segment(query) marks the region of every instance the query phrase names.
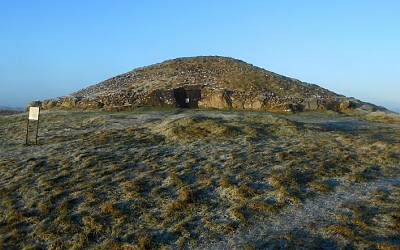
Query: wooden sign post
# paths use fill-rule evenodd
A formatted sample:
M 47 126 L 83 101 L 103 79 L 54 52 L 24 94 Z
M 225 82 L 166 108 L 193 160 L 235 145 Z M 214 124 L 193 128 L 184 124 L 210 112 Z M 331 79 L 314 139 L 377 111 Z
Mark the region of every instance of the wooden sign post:
M 30 107 L 29 110 L 28 120 L 27 124 L 26 137 L 26 146 L 28 143 L 29 127 L 29 123 L 32 119 L 32 121 L 37 121 L 35 141 L 36 146 L 37 144 L 38 133 L 39 123 L 40 107 Z

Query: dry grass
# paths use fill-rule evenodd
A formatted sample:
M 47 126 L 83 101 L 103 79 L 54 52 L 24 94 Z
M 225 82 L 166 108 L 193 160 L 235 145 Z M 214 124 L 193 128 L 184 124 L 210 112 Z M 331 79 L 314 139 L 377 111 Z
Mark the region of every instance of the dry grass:
M 130 112 L 106 113 L 95 111 L 43 111 L 38 145 L 24 145 L 26 115 L 0 116 L 0 248 L 9 249 L 36 248 L 61 249 L 67 248 L 118 249 L 136 249 L 217 248 L 216 242 L 228 248 L 253 249 L 280 247 L 288 248 L 300 245 L 306 248 L 334 248 L 347 247 L 389 249 L 399 247 L 400 213 L 399 157 L 400 126 L 360 122 L 351 117 L 329 113 L 294 115 L 271 114 L 266 112 L 181 110 L 171 109 L 160 110 L 147 109 Z M 339 206 L 332 217 L 306 221 L 297 229 L 278 223 L 269 225 L 265 220 L 278 220 L 290 211 L 301 214 L 303 207 L 313 200 L 326 199 L 337 194 L 342 187 L 354 185 L 369 185 L 386 178 L 393 180 L 390 185 L 383 186 Z M 312 217 L 319 213 L 318 209 L 312 212 Z
M 400 122 L 400 114 L 398 113 L 388 113 L 380 111 L 375 111 L 377 112 L 373 112 L 367 115 L 366 114 L 366 119 L 371 121 L 375 121 L 389 123 L 395 123 L 399 124 Z

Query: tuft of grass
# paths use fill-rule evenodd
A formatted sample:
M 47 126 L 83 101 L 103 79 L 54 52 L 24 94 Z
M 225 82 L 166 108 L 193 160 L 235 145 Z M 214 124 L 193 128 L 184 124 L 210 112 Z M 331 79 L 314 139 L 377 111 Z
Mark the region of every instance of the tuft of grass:
M 309 183 L 309 186 L 320 192 L 324 192 L 324 193 L 332 191 L 330 187 L 322 183 L 316 182 L 314 181 Z
M 126 219 L 126 215 L 116 206 L 114 201 L 106 201 L 100 206 L 100 210 L 105 213 L 110 214 L 114 220 L 124 220 Z
M 178 199 L 183 202 L 190 203 L 194 202 L 194 195 L 192 191 L 190 189 L 186 187 L 185 187 L 180 190 L 179 191 L 179 197 Z
M 360 205 L 353 203 L 351 203 L 347 205 L 348 208 L 353 211 L 357 214 L 360 215 L 364 212 L 366 208 L 364 206 L 360 206 Z
M 400 208 L 396 208 L 398 209 L 394 211 L 389 214 L 390 216 L 389 226 L 394 229 L 396 230 L 400 230 Z
M 231 186 L 228 176 L 224 176 L 226 175 L 222 176 L 220 179 L 219 184 L 222 188 L 229 188 Z
M 354 218 L 352 221 L 353 224 L 362 229 L 368 229 L 369 227 L 368 223 L 367 223 L 363 220 L 359 218 Z
M 144 179 L 140 178 L 136 178 L 131 180 L 126 181 L 121 184 L 123 188 L 123 193 L 128 197 L 135 198 L 140 197 L 142 196 L 142 192 L 146 190 L 146 183 Z
M 386 242 L 380 242 L 376 244 L 376 247 L 381 250 L 397 250 L 399 249 L 399 245 L 398 244 L 394 244 Z
M 122 244 L 117 241 L 113 239 L 105 239 L 100 246 L 99 249 L 103 250 L 114 249 L 122 249 Z M 138 248 L 141 249 L 146 249 L 144 248 Z
M 243 213 L 243 208 L 239 207 L 235 207 L 228 210 L 228 213 L 231 218 L 236 221 L 245 222 L 246 220 L 246 216 L 244 212 Z
M 358 239 L 357 238 L 357 234 L 355 230 L 347 226 L 343 225 L 331 225 L 327 227 L 328 231 L 334 234 L 338 234 L 354 240 Z
M 256 202 L 252 202 L 249 206 L 250 209 L 260 212 L 267 213 L 275 213 L 279 210 L 274 205 L 259 201 L 254 201 Z
M 239 186 L 239 193 L 245 198 L 252 198 L 258 196 L 260 192 L 257 190 L 247 185 L 243 184 Z
M 165 210 L 166 216 L 173 216 L 182 211 L 188 207 L 188 205 L 187 203 L 180 200 L 176 200 L 166 204 Z
M 175 171 L 169 171 L 168 176 L 165 182 L 171 185 L 178 185 L 178 186 L 183 184 L 183 181 L 182 180 Z
M 153 245 L 151 236 L 146 232 L 141 232 L 138 239 L 138 243 L 137 245 L 139 249 L 148 249 L 152 248 Z
M 200 184 L 206 187 L 212 187 L 214 184 L 214 182 L 212 178 L 204 177 L 200 178 L 199 179 L 199 184 Z
M 100 232 L 102 231 L 104 227 L 102 223 L 101 225 L 99 218 L 96 218 L 99 216 L 84 216 L 82 219 L 83 225 L 89 229 L 90 230 L 92 230 L 96 232 Z

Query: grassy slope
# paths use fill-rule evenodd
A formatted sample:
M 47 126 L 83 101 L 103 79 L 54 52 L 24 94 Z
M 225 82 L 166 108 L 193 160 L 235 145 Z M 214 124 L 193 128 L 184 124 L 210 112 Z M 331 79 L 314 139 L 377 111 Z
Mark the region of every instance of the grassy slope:
M 333 248 L 344 247 L 373 247 L 385 249 L 400 247 L 400 172 L 399 159 L 400 125 L 360 122 L 352 118 L 330 113 L 309 113 L 287 116 L 262 112 L 181 110 L 176 109 L 158 110 L 151 109 L 122 113 L 104 113 L 96 111 L 43 111 L 38 146 L 24 146 L 26 114 L 0 117 L 0 248 L 121 248 L 125 247 L 140 248 L 241 248 L 292 247 L 296 246 Z
M 265 94 L 272 92 L 280 96 L 297 96 L 308 97 L 317 95 L 327 97 L 337 97 L 337 94 L 315 85 L 306 83 L 274 73 L 233 58 L 216 56 L 201 56 L 197 57 L 187 57 L 170 60 L 140 68 L 135 69 L 131 71 L 114 77 L 74 93 L 74 95 L 83 96 L 105 92 L 123 92 L 131 88 L 137 91 L 147 91 L 163 87 L 173 87 L 180 86 L 184 83 L 199 84 L 211 84 L 223 88 L 238 90 L 252 95 Z
M 2 110 L 4 109 L 0 109 L 0 116 L 12 115 L 15 114 L 22 113 L 22 111 L 16 110 L 6 109 Z

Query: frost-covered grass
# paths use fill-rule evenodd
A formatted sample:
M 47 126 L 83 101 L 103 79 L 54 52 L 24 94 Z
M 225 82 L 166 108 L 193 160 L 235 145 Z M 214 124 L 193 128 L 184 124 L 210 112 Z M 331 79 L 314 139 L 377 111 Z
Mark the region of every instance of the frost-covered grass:
M 395 249 L 400 247 L 400 163 L 400 125 L 359 121 L 352 117 L 329 113 L 309 113 L 294 115 L 286 115 L 261 112 L 165 109 L 140 109 L 132 112 L 107 113 L 98 111 L 46 111 L 42 113 L 39 134 L 39 145 L 25 145 L 26 114 L 0 117 L 0 248 L 10 249 L 31 248 L 102 248 L 107 249 L 130 248 L 136 249 L 153 248 L 171 249 L 182 248 L 263 248 L 274 247 L 337 248 L 343 247 Z

